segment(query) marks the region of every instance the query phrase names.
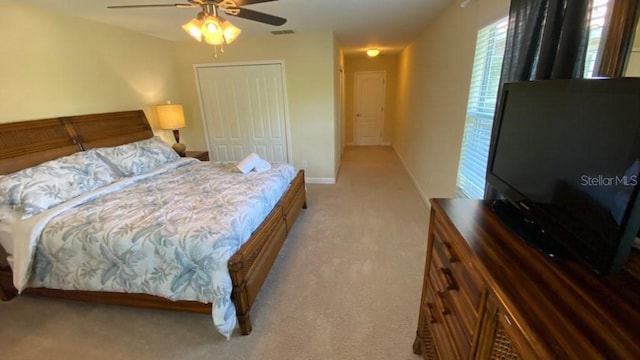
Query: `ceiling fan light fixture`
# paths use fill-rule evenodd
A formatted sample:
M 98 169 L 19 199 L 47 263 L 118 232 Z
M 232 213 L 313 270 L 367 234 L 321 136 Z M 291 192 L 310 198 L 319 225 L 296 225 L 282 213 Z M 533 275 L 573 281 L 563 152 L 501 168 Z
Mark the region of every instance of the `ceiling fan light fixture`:
M 241 33 L 241 29 L 235 26 L 228 21 L 218 16 L 219 12 L 229 15 L 275 26 L 280 26 L 286 23 L 288 19 L 253 10 L 244 9 L 243 5 L 249 5 L 273 1 L 277 0 L 187 0 L 188 2 L 181 3 L 120 5 L 106 6 L 110 9 L 151 8 L 173 7 L 176 8 L 201 8 L 198 16 L 182 26 L 183 30 L 200 43 L 203 39 L 208 44 L 213 45 L 217 55 L 219 45 L 220 47 L 220 52 L 223 52 L 222 44 L 231 44 Z
M 224 38 L 227 44 L 231 43 L 240 35 L 241 31 L 238 27 L 234 26 L 230 21 L 224 20 L 221 25 L 223 33 Z
M 220 45 L 224 43 L 225 39 L 223 35 L 223 31 L 221 22 L 219 17 L 215 16 L 207 16 L 204 21 L 203 25 L 201 26 L 201 30 L 205 40 L 208 44 L 213 45 Z
M 203 35 L 201 30 L 203 23 L 199 18 L 195 18 L 190 21 L 182 26 L 183 30 L 199 42 L 203 41 L 202 40 Z

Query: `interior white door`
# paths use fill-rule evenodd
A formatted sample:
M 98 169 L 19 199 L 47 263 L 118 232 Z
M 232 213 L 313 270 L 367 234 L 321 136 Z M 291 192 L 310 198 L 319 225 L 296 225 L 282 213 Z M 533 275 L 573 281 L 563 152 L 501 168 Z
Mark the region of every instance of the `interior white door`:
M 356 145 L 381 145 L 384 114 L 385 80 L 385 72 L 355 72 L 355 105 L 354 136 Z
M 270 64 L 240 64 L 197 66 L 196 71 L 202 112 L 208 147 L 212 160 L 219 161 L 239 161 L 252 152 L 269 161 L 290 162 L 286 126 L 286 99 L 282 63 L 272 63 Z

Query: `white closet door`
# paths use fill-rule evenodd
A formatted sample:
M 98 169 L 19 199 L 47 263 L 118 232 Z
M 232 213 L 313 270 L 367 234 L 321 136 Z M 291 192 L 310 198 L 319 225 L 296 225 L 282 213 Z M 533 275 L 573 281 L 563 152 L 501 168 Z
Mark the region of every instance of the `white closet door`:
M 282 63 L 274 64 L 226 65 L 200 65 L 196 67 L 201 106 L 207 141 L 212 160 L 221 161 L 239 161 L 253 151 L 268 161 L 289 162 L 289 156 L 286 126 L 286 99 Z

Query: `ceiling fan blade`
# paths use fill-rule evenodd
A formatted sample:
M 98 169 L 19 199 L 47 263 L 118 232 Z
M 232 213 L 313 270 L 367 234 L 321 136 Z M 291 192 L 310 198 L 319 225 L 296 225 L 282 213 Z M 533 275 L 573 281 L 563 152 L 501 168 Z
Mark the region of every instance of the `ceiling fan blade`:
M 234 11 L 239 10 L 238 14 L 229 14 L 237 17 L 260 22 L 276 26 L 280 26 L 286 23 L 287 19 L 272 15 L 256 11 L 243 8 L 236 8 L 238 9 L 233 9 Z
M 235 4 L 236 3 L 238 7 L 255 4 L 260 3 L 276 1 L 278 0 L 235 0 Z
M 140 5 L 117 5 L 107 6 L 107 8 L 112 9 L 117 9 L 138 8 L 142 8 L 161 7 L 165 7 L 186 8 L 190 8 L 199 7 L 198 5 L 190 4 L 182 4 L 177 3 L 173 4 L 162 4 Z

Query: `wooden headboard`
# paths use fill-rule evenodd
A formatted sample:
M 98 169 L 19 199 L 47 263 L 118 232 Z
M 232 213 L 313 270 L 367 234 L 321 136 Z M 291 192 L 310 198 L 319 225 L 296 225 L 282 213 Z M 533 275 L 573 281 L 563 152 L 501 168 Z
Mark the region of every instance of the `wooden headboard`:
M 149 138 L 153 136 L 151 128 L 142 110 L 74 116 L 0 124 L 0 174 L 7 174 L 51 160 L 77 152 L 99 147 L 115 146 Z

